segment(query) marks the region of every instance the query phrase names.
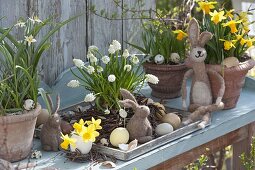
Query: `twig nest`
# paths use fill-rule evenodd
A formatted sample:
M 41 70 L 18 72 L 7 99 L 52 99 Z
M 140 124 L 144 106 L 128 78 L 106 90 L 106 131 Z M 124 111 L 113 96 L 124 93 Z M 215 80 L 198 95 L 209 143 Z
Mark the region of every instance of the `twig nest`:
M 75 152 L 76 148 L 77 149 L 83 154 L 88 154 L 90 151 L 92 147 L 92 143 L 91 141 L 85 142 L 83 141 L 82 137 L 75 134 L 72 134 L 71 138 L 72 138 L 76 139 L 75 146 L 70 145 L 70 148 L 71 152 Z
M 156 64 L 163 64 L 165 59 L 164 60 L 164 56 L 159 54 L 155 56 L 154 61 Z
M 181 63 L 180 62 L 180 55 L 177 53 L 171 53 L 170 57 L 171 61 L 177 64 Z
M 25 101 L 23 105 L 23 108 L 28 111 L 34 109 L 35 105 L 34 101 L 32 99 L 29 99 L 25 100 Z
M 169 133 L 173 132 L 173 126 L 171 124 L 167 123 L 162 123 L 158 125 L 157 126 L 155 129 L 156 134 L 160 136 L 162 136 Z
M 126 144 L 129 140 L 129 133 L 127 129 L 122 127 L 119 127 L 115 129 L 111 132 L 110 137 L 110 142 L 113 146 L 118 147 L 119 144 Z
M 43 124 L 47 122 L 47 121 L 50 116 L 50 115 L 47 109 L 41 109 L 40 113 L 37 118 L 36 125 L 36 127 L 38 127 Z
M 69 123 L 63 120 L 61 120 L 61 125 L 60 123 L 61 130 L 64 135 L 67 134 L 69 134 L 74 130 L 72 125 Z
M 176 129 L 180 126 L 181 122 L 181 120 L 179 116 L 174 113 L 168 113 L 164 115 L 161 120 L 163 123 L 168 123 L 172 125 L 174 129 Z
M 240 65 L 239 64 L 239 60 L 235 57 L 227 57 L 229 58 L 225 58 L 223 61 L 224 66 L 226 66 L 228 68 L 236 66 Z

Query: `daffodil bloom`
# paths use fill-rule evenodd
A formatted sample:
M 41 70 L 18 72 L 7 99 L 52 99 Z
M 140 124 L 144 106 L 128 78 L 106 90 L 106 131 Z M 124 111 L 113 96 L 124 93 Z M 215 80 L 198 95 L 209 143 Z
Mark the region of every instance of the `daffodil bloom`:
M 227 18 L 224 16 L 224 11 L 217 12 L 215 9 L 214 12 L 210 12 L 209 14 L 211 15 L 211 21 L 212 21 L 216 24 L 217 24 L 223 20 Z
M 76 139 L 71 138 L 66 134 L 67 135 L 63 135 L 61 132 L 61 137 L 63 140 L 63 141 L 60 145 L 63 149 L 67 150 L 69 145 L 75 146 Z
M 177 36 L 176 39 L 180 41 L 184 39 L 182 38 L 185 38 L 187 35 L 187 33 L 186 33 L 181 30 L 176 30 L 172 32 L 178 35 Z
M 95 139 L 98 135 L 99 137 L 99 132 L 95 131 L 95 128 L 93 124 L 92 124 L 87 127 L 85 127 L 82 134 L 82 138 L 84 142 L 89 142 L 87 141 L 95 142 Z
M 252 38 L 248 38 L 246 41 L 247 46 L 250 47 L 252 46 L 254 41 L 255 41 L 255 38 L 250 39 Z
M 28 46 L 32 45 L 30 44 L 36 42 L 36 38 L 35 40 L 34 38 L 31 34 L 30 36 L 25 36 L 25 41 L 29 42 L 28 43 Z
M 101 122 L 101 119 L 99 119 L 95 120 L 93 116 L 91 121 L 88 121 L 84 122 L 88 125 L 92 125 L 90 124 L 94 125 L 95 129 L 99 129 L 98 130 L 103 128 L 100 126 Z
M 235 44 L 236 40 L 228 40 L 220 39 L 220 41 L 224 41 L 224 49 L 226 50 L 230 50 L 233 46 L 235 49 L 234 42 Z
M 236 24 L 240 23 L 243 21 L 241 20 L 238 21 L 232 20 L 230 21 L 221 25 L 223 25 L 223 27 L 229 26 L 230 30 L 231 28 L 231 33 L 236 33 L 238 31 L 236 27 Z
M 239 20 L 242 20 L 242 22 L 248 22 L 248 13 L 247 12 L 243 12 L 243 11 L 239 13 Z
M 204 1 L 200 1 L 201 2 L 198 2 L 199 7 L 196 9 L 199 11 L 203 10 L 202 11 L 206 14 L 210 14 L 208 13 L 212 10 L 210 9 L 213 9 L 216 7 L 214 5 L 218 3 L 215 1 L 210 2 Z
M 235 16 L 233 15 L 234 9 L 227 11 L 225 15 L 226 17 L 230 17 L 231 19 Z
M 240 44 L 243 45 L 247 43 L 246 39 L 242 38 L 241 37 Z
M 76 133 L 79 134 L 81 134 L 84 129 L 84 127 L 85 123 L 83 119 L 80 119 L 78 124 L 76 121 L 73 126 L 73 128 L 74 128 Z

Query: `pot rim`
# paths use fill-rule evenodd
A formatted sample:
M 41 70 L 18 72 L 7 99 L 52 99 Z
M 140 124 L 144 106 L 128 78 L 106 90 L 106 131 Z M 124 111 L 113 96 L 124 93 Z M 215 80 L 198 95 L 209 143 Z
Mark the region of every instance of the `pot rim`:
M 252 69 L 255 65 L 255 60 L 251 59 L 248 60 L 244 62 L 240 62 L 238 66 L 235 66 L 228 68 L 225 66 L 224 67 L 224 72 L 228 72 L 241 71 L 248 70 Z M 206 66 L 209 70 L 212 69 L 217 71 L 220 72 L 222 71 L 222 65 L 218 64 L 206 64 Z
M 38 102 L 37 105 L 38 106 L 34 109 L 25 113 L 17 115 L 10 115 L 0 116 L 0 124 L 8 124 L 20 122 L 33 120 L 35 118 L 40 114 L 41 106 Z
M 146 63 L 143 63 L 144 68 L 147 69 L 161 71 L 176 70 L 183 70 L 187 68 L 188 67 L 184 64 L 186 63 L 176 64 L 178 65 L 163 64 L 157 65 L 159 64 L 144 62 Z

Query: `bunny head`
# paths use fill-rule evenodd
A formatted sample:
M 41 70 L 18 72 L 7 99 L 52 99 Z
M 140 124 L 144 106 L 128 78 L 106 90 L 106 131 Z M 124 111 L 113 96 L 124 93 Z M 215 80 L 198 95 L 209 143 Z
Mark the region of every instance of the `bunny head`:
M 56 128 L 60 125 L 61 121 L 59 114 L 56 114 L 56 113 L 52 115 L 51 116 L 49 119 L 49 124 L 51 127 L 55 127 Z
M 188 33 L 189 39 L 191 44 L 190 59 L 194 62 L 202 62 L 206 59 L 207 55 L 207 53 L 204 47 L 207 42 L 212 38 L 212 34 L 209 32 L 205 31 L 200 34 L 199 24 L 195 18 L 194 18 L 189 22 Z
M 119 101 L 119 104 L 123 107 L 128 108 L 132 108 L 134 111 L 136 115 L 137 116 L 142 117 L 146 117 L 150 114 L 150 110 L 148 106 L 143 105 L 139 105 L 136 100 L 135 98 L 128 90 L 124 89 L 120 89 L 120 92 L 124 100 Z

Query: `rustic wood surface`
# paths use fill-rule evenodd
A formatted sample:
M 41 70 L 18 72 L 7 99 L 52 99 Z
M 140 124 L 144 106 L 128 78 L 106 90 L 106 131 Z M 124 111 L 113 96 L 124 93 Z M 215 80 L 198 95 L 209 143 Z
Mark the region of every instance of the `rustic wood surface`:
M 55 21 L 62 21 L 67 19 L 72 16 L 84 13 L 84 14 L 74 21 L 65 26 L 51 38 L 52 47 L 49 51 L 45 53 L 39 65 L 40 72 L 45 83 L 51 86 L 54 85 L 57 78 L 64 70 L 73 66 L 72 59 L 75 58 L 86 60 L 86 52 L 89 45 L 97 45 L 103 52 L 107 52 L 109 43 L 115 39 L 122 43 L 124 48 L 127 48 L 123 41 L 132 41 L 135 36 L 135 42 L 139 42 L 139 36 L 140 24 L 140 20 L 120 20 L 112 21 L 93 15 L 88 9 L 94 4 L 98 10 L 104 9 L 110 13 L 117 12 L 121 14 L 121 8 L 116 8 L 112 0 L 7 0 L 0 0 L 0 17 L 5 16 L 7 17 L 0 22 L 0 26 L 8 26 L 16 23 L 20 16 L 24 18 L 34 15 L 38 15 L 42 20 L 52 15 L 55 15 Z M 155 0 L 146 0 L 143 9 L 155 8 Z M 132 6 L 138 0 L 122 0 L 121 2 Z M 41 35 L 48 31 L 51 27 L 43 31 Z M 20 32 L 16 32 L 17 36 Z

